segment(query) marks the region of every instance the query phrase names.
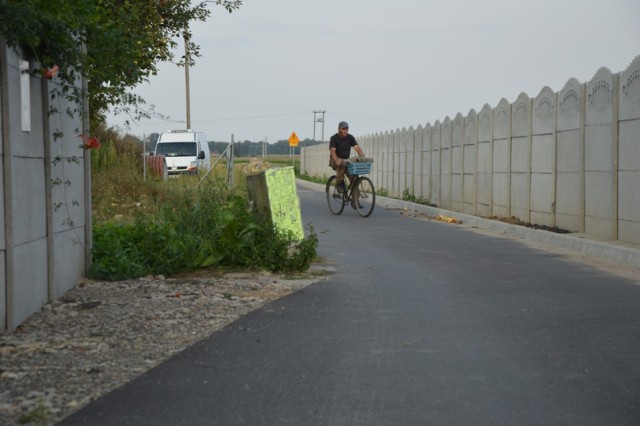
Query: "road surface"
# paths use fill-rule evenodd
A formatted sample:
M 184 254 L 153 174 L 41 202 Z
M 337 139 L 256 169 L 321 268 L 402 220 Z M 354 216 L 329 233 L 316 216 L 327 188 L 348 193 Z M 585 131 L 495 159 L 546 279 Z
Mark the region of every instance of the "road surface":
M 620 277 L 549 251 L 533 248 L 515 240 L 484 235 L 458 225 L 406 217 L 396 210 L 377 207 L 370 218 L 360 218 L 349 206 L 341 216 L 330 215 L 322 192 L 299 188 L 303 221 L 312 225 L 320 240 L 319 252 L 336 271 L 328 278 L 252 313 L 65 420 L 64 425 L 568 425 L 640 425 L 640 281 Z

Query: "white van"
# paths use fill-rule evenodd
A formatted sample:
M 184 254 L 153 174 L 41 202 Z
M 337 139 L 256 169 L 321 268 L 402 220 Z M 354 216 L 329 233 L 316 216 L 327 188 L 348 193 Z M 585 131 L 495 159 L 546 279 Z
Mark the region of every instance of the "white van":
M 196 174 L 200 171 L 208 171 L 211 166 L 210 151 L 206 135 L 202 132 L 195 132 L 191 130 L 170 130 L 159 135 L 154 154 L 165 156 L 168 173 L 169 175 L 188 174 Z

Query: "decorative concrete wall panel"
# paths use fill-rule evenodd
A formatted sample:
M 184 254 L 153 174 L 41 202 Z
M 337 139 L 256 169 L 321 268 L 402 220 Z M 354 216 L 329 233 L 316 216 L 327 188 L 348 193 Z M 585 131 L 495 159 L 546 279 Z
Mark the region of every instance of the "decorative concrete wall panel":
M 422 166 L 423 144 L 423 128 L 420 124 L 414 131 L 414 147 L 413 151 L 409 153 L 413 166 L 412 193 L 417 197 L 422 197 Z
M 423 199 L 431 201 L 431 177 L 432 173 L 431 154 L 431 124 L 427 123 L 423 130 L 422 159 L 422 190 L 420 195 Z
M 511 174 L 528 174 L 531 165 L 531 161 L 529 137 L 513 137 L 511 141 Z
M 4 168 L 2 164 L 0 164 L 0 239 L 0 250 L 6 250 L 6 245 L 5 222 L 4 210 L 5 204 L 4 178 L 3 176 Z M 2 160 L 2 156 L 0 156 L 0 163 Z
M 384 156 L 383 133 L 376 133 L 373 138 L 374 138 L 374 159 L 375 163 L 373 167 L 374 175 L 375 179 L 373 184 L 376 184 L 376 188 L 382 187 L 382 185 L 384 178 Z
M 407 173 L 406 166 L 406 159 L 404 151 L 406 129 L 397 129 L 395 133 L 396 147 L 395 173 L 394 174 L 395 182 L 394 186 L 395 190 L 395 197 L 402 197 L 403 192 L 406 187 L 406 177 Z
M 549 226 L 555 226 L 555 215 L 553 203 L 555 188 L 553 176 L 549 174 L 532 174 L 531 178 L 532 180 L 531 186 L 537 189 L 531 193 L 531 202 L 532 208 L 530 216 L 530 222 L 534 224 Z
M 582 147 L 579 130 L 566 130 L 557 134 L 557 160 L 558 166 L 556 200 L 556 226 L 562 229 L 574 232 L 581 232 L 583 226 L 581 221 L 584 189 L 583 180 L 581 156 Z
M 586 194 L 585 205 L 585 232 L 597 236 L 608 238 L 612 238 L 612 229 L 613 205 L 609 202 L 597 203 L 592 201 L 591 193 L 595 194 L 599 194 L 611 193 L 611 189 L 613 185 L 611 173 L 599 172 L 585 173 L 585 187 L 590 189 Z
M 533 135 L 533 140 L 531 146 L 531 169 L 533 174 L 552 174 L 554 170 L 555 148 L 554 139 L 553 135 Z
M 616 238 L 614 221 L 616 200 L 616 180 L 613 176 L 614 170 L 614 159 L 615 145 L 613 137 L 614 103 L 614 75 L 606 68 L 600 68 L 592 79 L 586 84 L 585 131 L 585 232 L 591 234 L 607 238 Z
M 437 120 L 432 129 L 431 160 L 432 160 L 431 177 L 431 199 L 432 204 L 440 206 L 441 201 L 440 196 L 441 184 L 440 186 L 441 164 L 441 152 L 440 148 L 441 140 L 441 122 Z
M 394 168 L 394 163 L 396 155 L 395 152 L 395 140 L 394 131 L 389 131 L 386 135 L 386 153 L 387 157 L 386 164 L 386 188 L 391 195 L 393 192 L 393 185 L 396 180 Z
M 463 213 L 475 215 L 477 213 L 476 204 L 476 181 L 477 159 L 477 146 L 478 142 L 477 137 L 478 133 L 477 118 L 477 113 L 472 109 L 465 118 L 464 143 L 463 159 L 464 163 L 463 168 L 463 200 L 464 202 Z
M 533 135 L 531 154 L 531 165 L 533 173 L 546 174 L 552 174 L 555 169 L 555 149 L 554 136 L 546 134 L 544 135 Z
M 399 154 L 398 163 L 398 183 L 397 194 L 402 195 L 408 187 L 408 177 L 411 172 L 408 166 L 407 153 L 409 143 L 409 131 L 405 128 L 401 128 L 403 129 L 398 131 L 398 150 Z
M 478 114 L 478 142 L 490 142 L 493 138 L 493 110 L 489 104 L 484 104 L 483 108 L 482 108 Z
M 580 209 L 582 193 L 574 189 L 582 186 L 582 180 L 580 174 L 566 174 L 564 175 L 558 175 L 557 186 L 557 191 L 558 199 L 556 203 L 556 226 L 561 229 L 573 232 L 581 232 Z
M 6 250 L 5 217 L 5 201 L 6 194 L 5 194 L 4 171 L 4 155 L 1 153 L 3 145 L 2 140 L 3 134 L 2 121 L 1 117 L 4 112 L 2 112 L 2 105 L 0 102 L 0 251 Z M 6 306 L 3 302 L 0 306 L 0 332 L 5 329 L 3 322 L 5 317 L 2 312 L 2 309 Z M 4 273 L 0 277 L 0 299 L 4 297 L 5 293 L 4 284 Z M 0 258 L 4 259 L 6 252 L 0 252 Z M 2 84 L 0 84 L 0 101 L 2 98 Z
M 503 97 L 495 108 L 493 114 L 493 139 L 505 139 L 511 136 L 510 130 L 511 126 L 511 106 L 509 102 Z
M 464 158 L 463 154 L 464 122 L 464 117 L 459 112 L 452 121 L 451 152 L 451 209 L 455 211 L 463 211 L 463 180 Z
M 390 194 L 392 190 L 393 180 L 393 138 L 391 132 L 385 132 L 383 137 L 384 157 L 384 178 L 382 184 L 383 188 L 387 190 Z
M 640 244 L 640 56 L 637 56 L 627 69 L 620 73 L 619 84 L 619 113 L 620 117 L 619 132 L 619 161 L 618 188 L 619 198 L 618 203 L 618 239 L 635 244 Z
M 52 179 L 55 183 L 52 187 L 52 201 L 54 205 L 53 214 L 53 229 L 55 233 L 64 231 L 70 228 L 84 225 L 84 206 L 80 201 L 84 198 L 83 180 L 84 172 L 83 165 L 75 162 L 60 162 L 59 167 L 55 167 L 52 171 Z
M 573 78 L 567 82 L 562 90 L 558 94 L 557 131 L 578 130 L 582 126 L 583 120 L 581 116 L 582 112 L 582 105 L 584 101 L 584 85 L 580 83 L 577 79 Z
M 531 145 L 530 133 L 531 121 L 531 100 L 526 94 L 521 93 L 515 102 L 511 106 L 512 115 L 511 128 L 511 148 L 510 171 L 510 205 L 511 215 L 523 221 L 528 223 L 530 219 L 529 215 L 530 211 L 530 189 Z
M 601 125 L 587 126 L 585 130 L 585 170 L 587 173 L 592 172 L 612 172 L 613 167 L 612 126 L 611 124 L 606 125 L 602 124 Z
M 441 134 L 441 145 L 440 154 L 441 158 L 440 183 L 440 207 L 447 209 L 451 208 L 452 169 L 451 131 L 452 127 L 451 119 L 447 116 L 442 123 Z
M 0 324 L 1 330 L 6 330 L 8 326 L 6 320 L 8 312 L 7 311 L 8 302 L 7 297 L 6 278 L 6 250 L 0 250 L 0 315 Z
M 585 101 L 585 85 L 572 78 L 567 82 L 562 90 L 558 93 L 557 100 L 558 104 L 557 113 L 557 132 L 556 139 L 557 151 L 556 168 L 557 172 L 556 179 L 556 226 L 562 229 L 574 232 L 581 232 L 585 229 L 583 217 L 584 211 L 584 148 L 582 127 L 584 123 L 583 105 Z
M 0 332 L 7 329 L 7 321 L 6 323 L 8 301 L 6 297 L 7 291 L 7 287 L 5 261 L 7 253 L 6 248 L 5 219 L 4 214 L 5 210 L 4 205 L 5 194 L 4 187 L 4 170 L 3 137 L 4 133 L 3 124 L 3 118 L 6 114 L 10 114 L 10 111 L 3 111 L 3 102 L 0 102 L 0 203 L 0 292 Z M 0 101 L 3 99 L 3 85 L 0 79 Z M 2 61 L 0 61 L 0 75 L 7 72 L 2 67 Z M 0 58 L 6 56 L 0 51 Z
M 503 98 L 494 110 L 493 117 L 493 136 L 492 159 L 492 214 L 502 217 L 510 217 L 510 167 L 511 145 L 510 141 L 511 117 L 511 105 Z
M 486 103 L 478 115 L 478 137 L 477 160 L 477 178 L 476 189 L 477 215 L 484 217 L 488 217 L 492 215 L 492 196 L 493 190 L 492 183 L 493 179 L 492 174 L 493 167 L 492 163 L 493 153 L 492 155 L 493 125 L 493 109 Z
M 27 317 L 41 309 L 48 299 L 47 241 L 43 237 L 23 244 L 15 245 L 14 250 L 15 259 L 14 266 L 14 274 L 15 284 L 13 290 L 14 293 L 13 298 L 14 302 L 13 315 L 10 322 L 15 325 L 22 323 Z
M 555 133 L 556 125 L 556 94 L 548 87 L 544 87 L 533 101 L 532 108 L 531 173 L 531 222 L 547 226 L 555 226 L 555 219 L 556 157 Z
M 73 272 L 84 269 L 84 245 L 79 243 L 79 240 L 84 238 L 85 227 L 75 227 L 55 234 L 54 241 L 54 257 L 53 266 L 54 270 L 53 295 L 54 298 L 59 298 L 67 291 L 78 283 L 78 275 Z
M 415 189 L 414 181 L 416 177 L 416 166 L 415 162 L 416 144 L 416 130 L 412 125 L 407 131 L 407 145 L 406 156 L 407 170 L 406 185 L 407 189 L 411 194 L 415 195 L 416 192 Z
M 397 129 L 392 133 L 393 143 L 393 154 L 392 177 L 392 196 L 397 198 L 401 196 L 401 183 L 404 179 L 403 171 L 400 168 L 401 146 L 401 129 Z
M 509 198 L 509 182 L 508 175 L 504 174 L 494 174 L 492 184 L 494 190 L 492 202 L 492 215 L 500 217 L 510 217 Z
M 527 223 L 531 220 L 529 216 L 530 210 L 530 167 L 531 163 L 530 156 L 530 140 L 529 136 L 520 136 L 511 138 L 511 162 L 510 177 L 511 181 L 510 186 L 511 196 L 510 200 L 511 206 L 511 215 Z
M 510 217 L 510 204 L 509 200 L 510 196 L 509 161 L 510 144 L 508 139 L 493 140 L 493 157 L 492 162 L 493 166 L 492 177 L 492 186 L 493 190 L 492 199 L 492 210 L 493 214 L 502 217 Z
M 495 139 L 493 142 L 493 157 L 492 161 L 493 165 L 493 173 L 500 173 L 504 174 L 509 172 L 510 146 L 510 141 L 506 139 Z
M 531 99 L 525 93 L 521 93 L 513 104 L 512 107 L 512 122 L 511 137 L 529 137 L 530 131 L 531 107 Z
M 566 173 L 579 174 L 582 169 L 583 164 L 580 156 L 581 146 L 580 133 L 578 129 L 575 130 L 559 132 L 557 136 L 557 158 L 558 166 L 561 166 L 562 173 Z M 575 190 L 575 192 L 579 192 L 579 190 Z
M 533 101 L 532 122 L 533 134 L 541 135 L 542 134 L 552 134 L 555 132 L 556 122 L 555 118 L 556 112 L 556 94 L 550 88 L 545 86 Z
M 43 162 L 42 158 L 14 158 L 12 162 L 13 220 L 13 241 L 16 246 L 32 241 L 46 238 L 46 213 L 45 180 Z M 16 257 L 16 263 L 30 263 L 29 257 L 21 259 Z
M 477 214 L 483 217 L 487 217 L 491 216 L 492 196 L 493 191 L 492 182 L 493 181 L 491 168 L 492 166 L 492 161 L 491 142 L 483 142 L 478 144 L 478 171 L 476 175 L 477 180 L 476 184 L 477 208 Z
M 612 123 L 613 109 L 613 101 L 614 91 L 613 75 L 609 69 L 602 67 L 596 73 L 592 79 L 587 83 L 586 94 L 587 98 L 586 109 L 587 114 L 586 119 L 586 125 L 591 126 L 600 124 L 609 125 Z
M 620 98 L 619 113 L 619 117 L 621 121 L 640 119 L 640 56 L 637 56 L 626 69 L 620 73 L 619 84 Z
M 624 241 L 636 244 L 640 244 L 640 128 L 640 119 L 634 119 L 620 123 L 620 152 L 618 192 L 619 192 L 619 206 L 618 211 L 619 223 L 618 238 Z

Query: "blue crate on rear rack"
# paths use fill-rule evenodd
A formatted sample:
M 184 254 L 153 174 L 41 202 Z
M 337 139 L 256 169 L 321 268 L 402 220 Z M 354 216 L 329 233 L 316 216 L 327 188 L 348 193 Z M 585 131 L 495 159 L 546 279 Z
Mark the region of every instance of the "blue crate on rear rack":
M 357 162 L 353 163 L 347 163 L 347 169 L 348 173 L 352 175 L 356 175 L 369 174 L 371 171 L 372 166 L 372 162 Z

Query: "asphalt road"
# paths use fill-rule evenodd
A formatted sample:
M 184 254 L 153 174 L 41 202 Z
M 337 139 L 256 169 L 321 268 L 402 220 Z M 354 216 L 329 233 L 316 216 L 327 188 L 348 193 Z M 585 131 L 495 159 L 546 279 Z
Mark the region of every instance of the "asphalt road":
M 491 237 L 452 224 L 408 218 L 396 211 L 377 207 L 370 218 L 361 218 L 348 206 L 340 217 L 329 214 L 323 193 L 300 188 L 304 224 L 312 224 L 320 239 L 319 251 L 337 271 L 329 278 L 250 314 L 65 420 L 63 425 L 636 425 L 640 424 L 640 284 L 564 258 L 552 252 L 535 249 L 511 239 Z

